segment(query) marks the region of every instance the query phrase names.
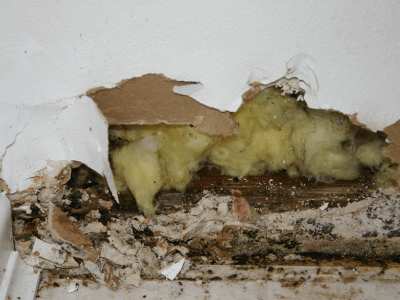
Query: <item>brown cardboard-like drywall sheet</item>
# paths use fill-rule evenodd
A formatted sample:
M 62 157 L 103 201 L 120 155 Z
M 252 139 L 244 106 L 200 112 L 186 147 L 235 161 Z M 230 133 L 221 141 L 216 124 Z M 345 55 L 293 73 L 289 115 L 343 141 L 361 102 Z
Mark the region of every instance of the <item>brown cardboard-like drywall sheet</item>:
M 228 135 L 238 133 L 235 124 L 231 118 L 229 112 L 221 112 L 217 110 L 206 106 L 187 96 L 177 94 L 173 92 L 173 87 L 192 83 L 176 81 L 159 74 L 148 74 L 143 76 L 123 81 L 115 87 L 110 89 L 104 88 L 99 88 L 88 91 L 87 95 L 95 101 L 106 118 L 110 125 L 133 124 L 156 124 L 160 123 L 173 124 L 191 124 L 197 126 L 198 129 L 209 134 L 217 134 Z

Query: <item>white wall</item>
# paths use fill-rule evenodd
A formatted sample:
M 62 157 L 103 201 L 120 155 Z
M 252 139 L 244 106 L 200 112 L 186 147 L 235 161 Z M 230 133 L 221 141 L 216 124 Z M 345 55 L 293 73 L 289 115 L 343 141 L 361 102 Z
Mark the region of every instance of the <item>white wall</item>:
M 106 151 L 107 145 L 104 121 L 86 97 L 77 97 L 91 88 L 102 86 L 112 87 L 121 80 L 149 73 L 161 73 L 173 79 L 200 82 L 203 88 L 192 93 L 192 97 L 205 104 L 223 110 L 235 111 L 241 103 L 241 94 L 248 89 L 248 80 L 274 81 L 287 74 L 288 62 L 293 76 L 298 76 L 309 85 L 306 100 L 310 106 L 336 109 L 348 114 L 358 113 L 358 119 L 374 130 L 380 130 L 400 119 L 400 104 L 397 85 L 400 80 L 398 69 L 400 65 L 400 2 L 396 0 L 376 1 L 369 0 L 359 1 L 271 1 L 267 0 L 239 1 L 166 1 L 162 0 L 128 1 L 12 1 L 2 0 L 0 7 L 0 158 L 3 154 L 3 166 L 0 176 L 5 179 L 13 191 L 29 186 L 27 178 L 45 167 L 50 155 L 52 160 L 81 160 L 97 171 L 109 172 Z M 59 124 L 57 109 L 72 116 L 77 109 L 86 121 L 75 118 L 65 118 Z M 98 126 L 97 135 L 85 132 L 91 125 Z M 69 135 L 68 145 L 61 143 Z M 90 144 L 81 142 L 92 138 Z M 89 157 L 86 153 L 100 153 Z M 46 110 L 53 104 L 51 113 Z M 32 151 L 20 151 L 29 147 Z M 36 143 L 31 143 L 34 135 Z M 39 122 L 41 131 L 37 130 Z

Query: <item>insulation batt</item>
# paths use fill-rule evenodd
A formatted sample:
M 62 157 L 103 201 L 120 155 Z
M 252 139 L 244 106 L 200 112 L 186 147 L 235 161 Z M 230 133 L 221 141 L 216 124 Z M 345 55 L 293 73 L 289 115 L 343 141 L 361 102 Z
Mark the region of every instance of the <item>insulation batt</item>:
M 361 166 L 371 168 L 375 173 L 376 187 L 389 187 L 397 184 L 392 177 L 398 167 L 382 155 L 382 148 L 387 145 L 384 134 L 371 132 L 353 124 L 346 115 L 338 112 L 310 109 L 304 101 L 298 101 L 293 95 L 283 95 L 281 90 L 273 86 L 262 91 L 242 105 L 237 112 L 232 114 L 232 118 L 236 123 L 239 134 L 224 137 L 208 135 L 189 125 L 133 125 L 115 126 L 110 129 L 110 140 L 123 140 L 123 145 L 111 151 L 116 186 L 119 191 L 129 188 L 136 200 L 139 208 L 147 214 L 154 214 L 157 208 L 153 204 L 153 198 L 160 189 L 175 189 L 183 192 L 196 173 L 207 163 L 219 168 L 222 173 L 241 179 L 246 176 L 285 170 L 289 176 L 293 178 L 304 176 L 328 183 L 337 180 L 353 180 L 359 177 Z

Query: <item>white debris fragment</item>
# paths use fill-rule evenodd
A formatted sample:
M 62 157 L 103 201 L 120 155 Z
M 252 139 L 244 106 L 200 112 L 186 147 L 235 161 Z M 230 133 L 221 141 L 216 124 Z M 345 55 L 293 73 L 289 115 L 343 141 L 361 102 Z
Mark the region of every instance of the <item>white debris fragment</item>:
M 204 206 L 202 207 L 210 208 L 210 209 L 214 207 L 215 206 L 215 202 L 212 199 L 208 198 L 203 198 L 199 201 L 199 205 Z
M 233 201 L 232 196 L 213 196 L 213 199 L 218 203 L 228 203 Z
M 21 255 L 29 255 L 31 252 L 30 245 L 31 247 L 32 241 L 29 240 L 27 241 L 16 240 L 15 242 L 15 246 L 16 250 L 20 252 Z
M 101 214 L 100 214 L 99 210 L 93 210 L 91 211 L 87 214 L 85 215 L 85 219 L 89 221 L 94 220 L 100 219 L 101 218 Z
M 225 216 L 227 215 L 229 211 L 228 204 L 226 203 L 220 203 L 218 206 L 218 212 L 221 216 Z
M 257 286 L 259 287 L 266 286 L 266 282 L 263 280 L 260 279 L 256 281 Z
M 203 284 L 203 281 L 201 279 L 197 279 L 195 282 L 196 285 L 199 286 Z
M 32 250 L 32 254 L 38 252 L 40 257 L 41 257 L 55 263 L 59 264 L 63 264 L 67 257 L 67 256 L 66 252 L 64 252 L 61 246 L 57 244 L 51 244 L 43 241 L 39 239 L 36 239 Z
M 66 289 L 66 293 L 72 293 L 78 290 L 79 288 L 79 284 L 77 283 L 71 283 Z
M 85 268 L 89 271 L 100 284 L 105 285 L 104 278 L 104 274 L 102 274 L 100 269 L 98 265 L 95 263 L 91 261 L 85 261 L 84 264 Z
M 141 247 L 138 251 L 136 256 L 140 265 L 142 268 L 143 274 L 148 275 L 155 275 L 158 273 L 159 267 L 159 262 L 156 255 L 150 248 L 146 247 Z
M 71 216 L 68 217 L 72 222 L 77 223 L 78 221 L 75 217 Z
M 30 193 L 26 192 L 19 192 L 12 194 L 8 194 L 7 197 L 8 197 L 10 201 L 17 201 L 23 198 L 28 195 L 30 195 Z
M 43 203 L 47 203 L 51 201 L 56 202 L 61 201 L 64 194 L 64 192 L 59 190 L 55 188 L 42 188 L 39 193 L 38 195 L 38 199 Z
M 322 210 L 320 211 L 327 209 L 329 204 L 330 203 L 326 203 L 320 207 L 319 206 L 319 210 Z
M 60 266 L 63 268 L 79 268 L 79 264 L 75 261 L 73 257 L 69 256 L 68 257 L 65 262 Z
M 25 211 L 26 214 L 30 215 L 32 213 L 31 206 L 29 205 L 21 205 L 23 206 L 15 207 L 12 209 L 15 211 Z
M 97 221 L 91 223 L 89 223 L 85 226 L 79 227 L 83 234 L 92 233 L 102 233 L 107 232 L 107 226 L 106 226 L 101 223 Z
M 84 202 L 88 201 L 90 198 L 88 192 L 86 190 L 82 190 L 82 195 L 81 200 Z
M 101 257 L 102 257 L 116 264 L 121 265 L 127 265 L 132 264 L 135 260 L 134 256 L 125 255 L 120 252 L 115 248 L 108 243 L 103 243 L 101 247 Z
M 134 218 L 138 220 L 138 221 L 142 223 L 146 218 L 144 216 L 140 215 L 136 215 Z
M 153 250 L 159 257 L 163 257 L 167 254 L 168 246 L 169 246 L 167 240 L 163 239 L 162 240 L 158 242 L 156 247 L 153 248 Z
M 107 231 L 109 236 L 108 239 L 111 245 L 113 245 L 120 252 L 125 255 L 136 255 L 138 249 L 142 246 L 140 242 L 139 241 L 135 241 L 132 245 L 127 244 L 124 239 L 123 237 L 114 230 Z
M 72 202 L 71 200 L 67 199 L 62 199 L 61 203 L 69 206 Z
M 183 259 L 182 259 L 176 263 L 172 264 L 171 266 L 167 267 L 160 271 L 161 274 L 165 276 L 170 280 L 174 280 L 181 270 L 185 261 L 184 257 Z
M 190 214 L 194 216 L 198 216 L 199 215 L 204 211 L 204 207 L 201 205 L 199 205 L 195 207 L 190 210 Z
M 299 81 L 298 78 L 294 77 L 289 79 L 285 78 L 282 78 L 278 80 L 275 84 L 275 86 L 281 88 L 283 92 L 282 95 L 289 94 L 296 94 L 302 91 L 299 85 Z
M 41 213 L 45 214 L 46 212 L 46 211 L 37 201 L 35 204 L 37 208 L 41 211 Z
M 100 206 L 107 210 L 110 210 L 114 203 L 112 202 L 114 201 L 108 201 L 100 199 L 99 202 L 98 202 Z M 108 190 L 106 190 L 106 193 L 108 193 Z
M 212 220 L 208 221 L 205 224 L 198 232 L 199 235 L 204 235 L 211 236 L 216 235 L 222 230 L 224 226 L 222 222 L 218 221 L 210 221 Z
M 284 260 L 293 261 L 304 261 L 304 259 L 301 255 L 295 254 L 291 254 L 284 256 Z
M 276 261 L 277 260 L 277 256 L 272 253 L 268 254 L 267 258 L 272 261 Z
M 37 267 L 44 269 L 50 269 L 48 270 L 54 269 L 56 268 L 56 264 L 49 262 L 43 259 L 42 259 L 34 254 L 32 254 L 25 256 L 23 259 L 24 263 L 30 266 Z
M 120 279 L 122 280 L 123 284 L 127 286 L 128 287 L 139 287 L 142 281 L 140 276 L 140 272 L 137 272 L 126 276 L 122 276 Z

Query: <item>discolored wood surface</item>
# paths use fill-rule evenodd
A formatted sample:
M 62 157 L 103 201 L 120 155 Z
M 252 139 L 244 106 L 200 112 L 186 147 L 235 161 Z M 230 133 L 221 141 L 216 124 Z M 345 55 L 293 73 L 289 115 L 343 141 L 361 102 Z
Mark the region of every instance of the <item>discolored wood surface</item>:
M 339 181 L 329 184 L 317 182 L 313 179 L 302 178 L 298 179 L 292 179 L 287 176 L 285 172 L 273 174 L 265 174 L 257 176 L 250 176 L 240 180 L 225 175 L 221 175 L 220 171 L 215 168 L 210 169 L 207 167 L 198 172 L 196 177 L 184 193 L 179 192 L 172 190 L 162 191 L 157 195 L 156 200 L 159 204 L 159 213 L 168 213 L 186 207 L 190 207 L 200 200 L 203 191 L 210 191 L 219 195 L 231 195 L 231 190 L 234 189 L 240 190 L 251 206 L 257 209 L 260 214 L 275 212 L 281 212 L 293 210 L 302 210 L 312 208 L 318 208 L 328 201 L 330 207 L 335 206 L 345 206 L 348 202 L 358 201 L 363 199 L 370 195 L 370 190 L 374 189 L 371 172 L 367 170 L 363 170 L 359 179 L 352 181 Z

